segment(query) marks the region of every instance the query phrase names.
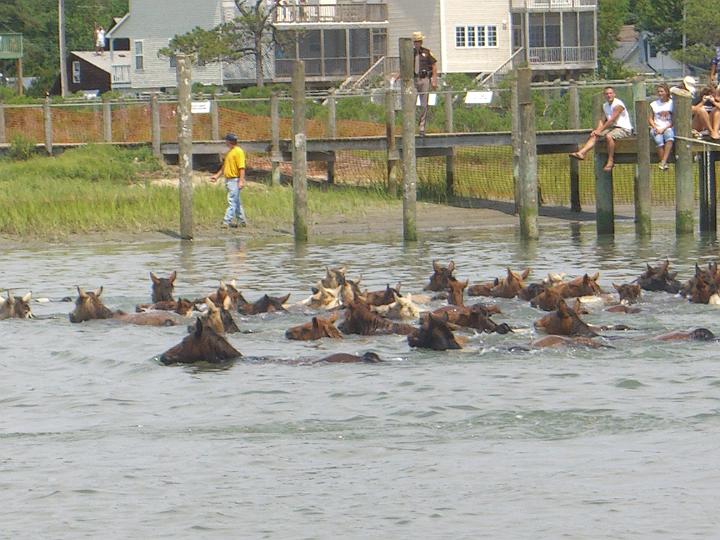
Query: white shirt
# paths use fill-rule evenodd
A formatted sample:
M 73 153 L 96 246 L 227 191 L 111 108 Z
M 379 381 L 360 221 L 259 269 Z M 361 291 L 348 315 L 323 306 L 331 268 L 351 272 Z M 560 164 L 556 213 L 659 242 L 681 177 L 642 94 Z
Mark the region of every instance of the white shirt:
M 623 128 L 632 131 L 632 124 L 627 109 L 624 104 L 619 98 L 615 98 L 612 103 L 605 102 L 603 105 L 603 110 L 607 120 L 611 118 L 614 109 L 615 109 L 619 106 L 624 109 L 615 122 L 615 127 Z
M 664 129 L 672 125 L 672 117 L 674 108 L 674 104 L 672 98 L 665 102 L 658 99 L 649 104 L 654 114 L 654 123 L 657 129 Z

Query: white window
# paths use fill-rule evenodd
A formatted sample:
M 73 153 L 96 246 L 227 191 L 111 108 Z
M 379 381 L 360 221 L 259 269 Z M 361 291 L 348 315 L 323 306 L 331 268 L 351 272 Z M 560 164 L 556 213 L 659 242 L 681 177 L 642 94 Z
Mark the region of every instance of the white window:
M 456 26 L 455 30 L 456 48 L 462 48 L 466 47 L 471 48 L 475 48 L 498 47 L 498 31 L 496 25 L 474 25 L 472 26 Z
M 497 26 L 487 26 L 487 47 L 498 47 L 497 34 Z
M 135 68 L 138 71 L 142 71 L 144 68 L 144 58 L 143 41 L 135 41 L 134 44 Z
M 456 47 L 466 47 L 466 29 L 463 25 L 458 27 L 456 27 L 455 31 Z
M 467 46 L 470 47 L 475 47 L 476 45 L 476 30 L 474 26 L 468 26 L 467 29 Z
M 74 84 L 79 84 L 81 81 L 81 63 L 78 61 L 73 61 L 72 64 L 72 80 Z
M 478 26 L 477 29 L 478 38 L 477 41 L 477 46 L 480 47 L 486 47 L 486 27 L 484 26 Z

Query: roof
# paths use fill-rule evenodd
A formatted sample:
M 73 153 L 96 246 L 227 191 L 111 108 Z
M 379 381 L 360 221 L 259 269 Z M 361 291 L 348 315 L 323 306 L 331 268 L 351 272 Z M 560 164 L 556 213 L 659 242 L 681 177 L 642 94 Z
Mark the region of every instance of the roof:
M 115 24 L 106 34 L 106 38 L 111 38 L 116 30 L 118 30 L 130 16 L 130 14 L 128 11 L 123 17 L 118 20 L 117 18 L 114 18 Z
M 101 55 L 96 54 L 94 51 L 71 51 L 71 54 L 92 65 L 106 72 L 111 73 L 113 65 L 131 65 L 130 51 L 114 51 L 112 58 L 108 51 L 106 51 Z

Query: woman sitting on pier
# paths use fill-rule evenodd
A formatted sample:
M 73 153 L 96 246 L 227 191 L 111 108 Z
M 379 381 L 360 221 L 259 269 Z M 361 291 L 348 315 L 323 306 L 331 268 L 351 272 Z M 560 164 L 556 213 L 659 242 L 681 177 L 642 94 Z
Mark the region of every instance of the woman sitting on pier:
M 667 83 L 662 83 L 657 86 L 657 90 L 658 99 L 652 102 L 650 105 L 652 111 L 650 115 L 648 121 L 650 128 L 650 132 L 657 145 L 658 158 L 660 162 L 659 168 L 664 171 L 668 169 L 667 162 L 674 143 L 674 134 L 672 117 L 674 108 L 673 100 L 670 97 L 670 91 Z

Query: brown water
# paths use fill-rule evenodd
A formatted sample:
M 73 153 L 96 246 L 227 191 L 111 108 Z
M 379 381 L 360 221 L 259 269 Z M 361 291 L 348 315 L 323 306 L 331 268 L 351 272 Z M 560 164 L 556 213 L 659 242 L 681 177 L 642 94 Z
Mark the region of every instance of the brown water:
M 443 353 L 410 350 L 403 336 L 358 337 L 312 343 L 289 342 L 282 337 L 286 328 L 309 319 L 298 307 L 289 314 L 240 318 L 242 333 L 229 338 L 246 356 L 280 359 L 317 358 L 331 352 L 375 351 L 387 361 L 378 365 L 297 366 L 290 363 L 247 361 L 216 371 L 161 366 L 152 358 L 180 340 L 186 329 L 134 327 L 99 321 L 73 326 L 67 319 L 70 303 L 34 304 L 37 321 L 0 321 L 0 506 L 3 510 L 2 536 L 9 538 L 544 538 L 712 538 L 720 533 L 715 503 L 718 479 L 715 455 L 720 442 L 720 378 L 717 343 L 661 343 L 646 338 L 664 331 L 705 326 L 720 334 L 717 310 L 667 295 L 647 293 L 637 317 L 597 313 L 585 318 L 595 323 L 627 323 L 637 330 L 608 334 L 612 349 L 509 352 L 509 346 L 529 344 L 537 312 L 518 300 L 499 300 L 505 315 L 494 318 L 520 328 L 514 336 L 472 335 L 466 350 Z M 183 245 L 176 241 L 6 250 L 0 269 L 0 286 L 55 299 L 74 294 L 75 284 L 91 289 L 104 285 L 107 305 L 128 310 L 149 298 L 148 272 L 178 272 L 176 295 L 195 296 L 215 288 L 218 278 L 237 279 L 246 297 L 292 292 L 291 301 L 304 299 L 326 266 L 345 264 L 372 289 L 401 281 L 405 291 L 419 291 L 429 277 L 432 259 L 456 260 L 458 277 L 475 281 L 500 275 L 506 266 L 533 267 L 536 278 L 550 271 L 600 271 L 603 286 L 634 279 L 648 263 L 669 256 L 685 280 L 695 264 L 718 256 L 715 242 L 689 239 L 676 242 L 671 230 L 657 230 L 653 240 L 641 245 L 627 228 L 612 242 L 597 242 L 593 227 L 544 229 L 541 244 L 522 244 L 511 229 L 449 235 L 411 245 L 383 238 L 359 242 L 340 239 L 298 248 L 291 243 L 224 240 Z

